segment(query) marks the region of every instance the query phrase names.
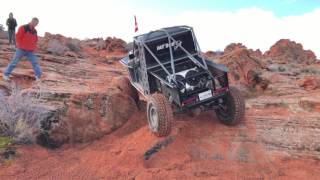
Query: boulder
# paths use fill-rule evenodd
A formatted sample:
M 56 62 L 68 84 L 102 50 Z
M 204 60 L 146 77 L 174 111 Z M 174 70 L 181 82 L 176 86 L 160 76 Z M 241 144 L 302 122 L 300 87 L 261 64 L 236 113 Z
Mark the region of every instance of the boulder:
M 113 37 L 114 38 L 109 37 L 105 40 L 106 44 L 106 48 L 107 52 L 121 52 L 123 53 L 127 52 L 127 46 L 126 42 L 120 39 Z
M 102 137 L 116 130 L 128 121 L 132 114 L 136 111 L 137 107 L 133 99 L 126 94 L 121 92 L 119 89 L 107 89 L 106 93 L 87 93 L 73 94 L 66 104 L 67 109 L 64 115 L 61 114 L 59 123 L 51 124 L 47 131 L 40 136 L 39 137 L 39 142 L 45 145 L 54 145 L 58 146 L 64 143 L 69 142 L 76 143 L 93 141 Z
M 54 35 L 47 33 L 39 42 L 40 48 L 37 53 L 43 74 L 41 83 L 35 83 L 32 67 L 29 63 L 22 61 L 13 72 L 9 83 L 0 80 L 0 93 L 8 97 L 12 93 L 11 84 L 16 84 L 26 94 L 30 94 L 40 102 L 37 104 L 44 114 L 40 126 L 33 130 L 35 138 L 39 144 L 51 148 L 59 147 L 65 143 L 72 142 L 91 142 L 107 134 L 111 133 L 122 126 L 127 121 L 137 108 L 135 100 L 125 92 L 121 85 L 115 85 L 111 83 L 118 82 L 112 78 L 125 75 L 125 71 L 120 68 L 118 64 L 107 64 L 99 60 L 99 57 L 91 56 L 87 59 L 79 58 L 79 54 L 76 47 L 83 44 L 74 39 L 66 38 L 60 35 Z M 9 62 L 13 52 L 7 48 L 7 41 L 0 39 L 0 57 L 4 63 L 0 65 L 0 72 L 2 75 L 5 66 Z M 124 55 L 120 53 L 108 56 L 114 61 Z M 85 53 L 81 47 L 80 53 Z M 49 51 L 56 54 L 48 54 Z
M 247 48 L 241 44 L 230 44 L 225 50 L 224 55 L 218 58 L 217 61 L 225 65 L 229 68 L 229 78 L 231 83 L 234 84 L 240 83 L 250 87 L 262 89 L 267 89 L 269 81 L 261 77 L 261 74 L 265 66 L 257 56 L 257 55 L 254 51 Z
M 62 56 L 69 56 L 76 57 L 81 56 L 81 45 L 80 47 L 81 41 L 77 39 L 69 38 L 63 36 L 59 34 L 54 35 L 46 32 L 44 37 L 42 38 L 40 38 L 39 45 L 38 44 L 40 51 L 43 51 L 47 53 L 51 53 L 55 55 Z
M 249 49 L 244 45 L 241 43 L 232 43 L 225 48 L 223 53 L 225 54 L 230 53 L 236 50 L 243 49 L 247 49 L 250 53 L 251 56 L 257 59 L 261 59 L 263 55 L 262 56 L 262 52 L 259 49 L 255 50 Z
M 47 51 L 47 52 L 52 53 L 52 54 L 61 56 L 65 54 L 65 53 L 68 49 L 67 47 L 62 44 L 62 43 L 55 39 L 51 40 L 50 40 L 48 44 Z
M 316 63 L 316 57 L 314 53 L 312 51 L 308 50 L 304 50 L 302 45 L 299 43 L 297 43 L 288 39 L 281 39 L 274 45 L 270 48 L 270 50 L 265 52 L 263 56 L 265 58 L 277 63 L 284 64 L 292 63 L 307 64 L 311 64 Z

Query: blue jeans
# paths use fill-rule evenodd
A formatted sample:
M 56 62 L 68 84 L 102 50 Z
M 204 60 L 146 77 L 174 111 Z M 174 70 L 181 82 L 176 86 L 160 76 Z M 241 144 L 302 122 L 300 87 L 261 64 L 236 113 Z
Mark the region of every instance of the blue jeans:
M 11 44 L 16 45 L 15 36 L 15 30 L 8 29 L 9 42 L 10 46 Z
M 37 78 L 41 78 L 41 73 L 42 75 L 40 68 L 38 64 L 38 59 L 36 55 L 32 52 L 31 51 L 27 51 L 20 49 L 16 49 L 16 50 L 15 54 L 13 58 L 7 67 L 4 73 L 4 75 L 9 76 L 13 70 L 19 62 L 20 61 L 22 57 L 26 56 L 29 61 L 31 62 L 35 75 Z

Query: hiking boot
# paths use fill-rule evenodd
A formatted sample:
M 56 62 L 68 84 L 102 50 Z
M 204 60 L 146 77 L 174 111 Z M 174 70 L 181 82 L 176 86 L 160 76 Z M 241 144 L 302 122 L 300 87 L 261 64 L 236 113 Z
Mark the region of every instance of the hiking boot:
M 16 49 L 15 45 L 10 44 L 12 45 L 9 46 L 11 50 L 16 50 Z
M 36 78 L 36 82 L 41 82 L 41 78 L 37 77 Z
M 6 81 L 10 81 L 10 80 L 9 76 L 3 75 L 3 80 Z

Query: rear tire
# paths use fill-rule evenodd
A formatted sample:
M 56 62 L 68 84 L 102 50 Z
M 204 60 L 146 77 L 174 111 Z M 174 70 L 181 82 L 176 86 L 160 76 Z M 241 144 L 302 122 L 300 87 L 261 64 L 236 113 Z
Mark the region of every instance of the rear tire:
M 245 113 L 245 102 L 242 96 L 240 91 L 238 89 L 234 87 L 230 87 L 224 98 L 224 101 L 220 108 L 216 110 L 216 113 L 217 117 L 221 123 L 228 125 L 236 125 L 243 121 Z
M 166 136 L 170 134 L 173 121 L 173 115 L 172 108 L 169 102 L 165 96 L 161 94 L 153 94 L 148 98 L 147 107 L 147 114 L 149 126 L 151 130 L 156 136 L 161 137 L 162 137 Z

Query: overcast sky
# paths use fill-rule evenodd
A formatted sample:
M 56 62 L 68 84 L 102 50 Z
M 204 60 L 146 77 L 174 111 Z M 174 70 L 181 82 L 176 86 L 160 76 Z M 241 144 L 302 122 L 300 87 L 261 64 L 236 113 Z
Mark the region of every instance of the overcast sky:
M 15 17 L 20 25 L 28 23 L 32 17 L 37 17 L 41 20 L 37 29 L 41 36 L 46 32 L 64 34 L 62 35 L 83 39 L 88 38 L 113 36 L 121 38 L 126 41 L 130 41 L 134 35 L 134 20 L 133 16 L 137 14 L 139 29 L 139 33 L 144 33 L 158 28 L 176 25 L 188 25 L 193 26 L 201 47 L 203 51 L 212 50 L 223 50 L 225 46 L 233 42 L 240 42 L 251 48 L 259 48 L 263 51 L 267 50 L 278 40 L 282 38 L 288 38 L 294 40 L 303 44 L 306 49 L 312 49 L 320 58 L 320 23 L 320 0 L 271 0 L 267 1 L 251 0 L 196 0 L 156 0 L 152 1 L 144 0 L 51 0 L 10 0 L 1 2 L 0 13 L 0 24 L 4 24 L 8 16 L 9 12 L 13 12 Z

